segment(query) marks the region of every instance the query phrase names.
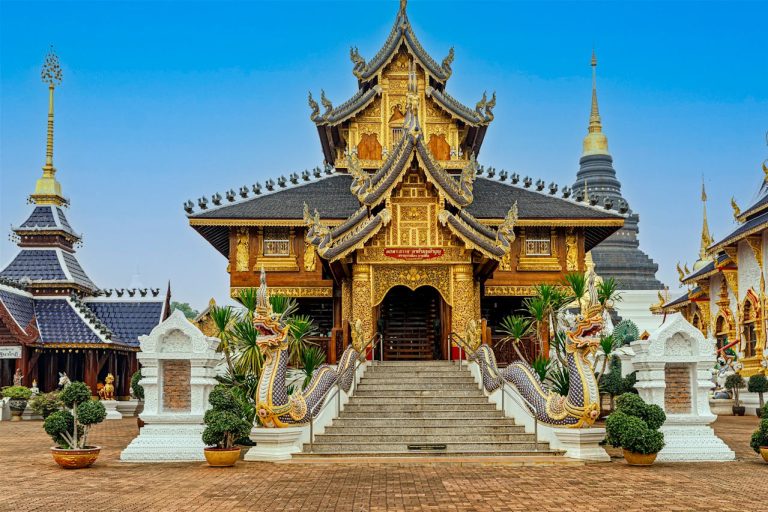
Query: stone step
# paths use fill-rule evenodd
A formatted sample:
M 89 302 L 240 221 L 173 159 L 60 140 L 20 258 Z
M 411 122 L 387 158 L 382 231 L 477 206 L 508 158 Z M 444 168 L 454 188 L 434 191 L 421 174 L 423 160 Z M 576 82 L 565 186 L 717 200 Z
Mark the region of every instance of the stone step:
M 345 454 L 329 453 L 313 453 L 303 452 L 292 455 L 295 463 L 317 463 L 321 464 L 336 463 L 352 464 L 356 463 L 363 464 L 369 463 L 369 458 L 375 457 L 383 463 L 409 464 L 439 463 L 441 462 L 453 464 L 459 463 L 463 466 L 470 465 L 478 465 L 487 466 L 487 464 L 513 466 L 541 466 L 545 465 L 558 466 L 584 466 L 585 462 L 558 456 L 563 452 L 541 449 L 540 451 L 488 452 L 471 452 L 463 453 L 457 452 L 445 453 L 437 452 L 433 453 L 417 451 L 401 452 L 365 452 Z
M 324 434 L 369 436 L 380 435 L 450 435 L 457 436 L 470 435 L 523 434 L 525 430 L 523 425 L 515 425 L 510 423 L 501 425 L 443 426 L 433 424 L 432 426 L 421 426 L 406 424 L 401 426 L 377 427 L 345 425 L 341 426 L 333 424 L 325 429 Z
M 412 428 L 422 428 L 426 429 L 439 428 L 482 429 L 494 429 L 498 428 L 505 429 L 516 426 L 513 420 L 502 416 L 499 410 L 498 414 L 488 413 L 477 413 L 477 415 L 483 414 L 489 416 L 484 418 L 473 417 L 472 421 L 468 422 L 466 418 L 451 417 L 447 418 L 407 417 L 392 417 L 384 418 L 363 416 L 351 418 L 346 415 L 334 420 L 328 428 L 360 428 L 367 434 L 374 430 L 385 428 L 399 429 Z
M 449 453 L 521 453 L 527 453 L 534 452 L 535 448 L 533 441 L 482 442 L 455 442 L 440 443 L 446 446 L 446 450 L 419 450 L 420 454 Z M 360 442 L 328 443 L 316 441 L 313 446 L 313 453 L 345 453 L 378 452 L 390 453 L 395 452 L 406 453 L 414 451 L 408 449 L 408 443 L 400 442 L 378 443 L 371 443 L 366 441 Z M 548 446 L 543 443 L 539 443 L 539 450 L 547 450 Z M 305 442 L 304 451 L 308 451 L 309 445 Z
M 396 396 L 359 397 L 354 394 L 348 405 L 371 406 L 376 406 L 397 405 L 405 407 L 409 406 L 449 404 L 454 406 L 457 402 L 463 405 L 483 405 L 486 407 L 493 407 L 488 402 L 487 397 L 467 396 L 462 397 L 448 396 Z
M 459 409 L 451 411 L 441 410 L 393 410 L 384 412 L 375 408 L 370 408 L 362 410 L 357 410 L 346 408 L 342 413 L 342 418 L 347 419 L 383 419 L 391 422 L 400 421 L 410 421 L 413 419 L 421 419 L 433 421 L 440 421 L 444 419 L 455 419 L 459 418 L 466 423 L 489 419 L 503 419 L 504 417 L 501 411 L 491 410 L 469 410 Z
M 395 382 L 400 383 L 421 383 L 426 382 L 442 383 L 458 385 L 472 385 L 477 387 L 475 380 L 471 376 L 460 374 L 456 371 L 456 375 L 437 372 L 432 374 L 408 373 L 402 373 L 392 374 L 385 372 L 381 372 L 373 374 L 366 372 L 361 382 L 370 383 L 391 383 Z
M 418 383 L 400 383 L 396 382 L 386 383 L 369 384 L 364 378 L 358 385 L 355 392 L 359 391 L 374 390 L 383 391 L 412 390 L 416 391 L 431 390 L 447 390 L 459 388 L 460 389 L 470 389 L 479 391 L 479 389 L 468 384 L 464 385 L 459 385 L 447 383 L 436 383 L 425 381 Z
M 445 434 L 441 435 L 433 434 L 386 434 L 372 433 L 364 436 L 340 433 L 326 433 L 316 436 L 315 443 L 327 444 L 340 443 L 357 443 L 380 444 L 398 443 L 405 444 L 445 444 L 458 442 L 465 443 L 495 443 L 518 442 L 532 442 L 532 436 L 525 433 L 493 434 L 479 434 L 457 435 Z
M 470 403 L 466 404 L 462 402 L 452 401 L 446 401 L 435 403 L 424 403 L 402 404 L 398 403 L 384 404 L 372 403 L 370 400 L 363 403 L 351 403 L 345 406 L 344 413 L 348 412 L 373 412 L 382 415 L 393 412 L 452 412 L 454 417 L 463 413 L 469 414 L 480 411 L 494 411 L 495 407 L 487 402 L 483 403 Z M 471 421 L 470 417 L 467 422 Z
M 428 398 L 437 397 L 462 399 L 483 399 L 487 402 L 487 398 L 478 390 L 449 389 L 445 390 L 377 390 L 369 389 L 359 390 L 354 393 L 353 397 L 362 400 L 366 400 L 377 401 L 384 398 Z

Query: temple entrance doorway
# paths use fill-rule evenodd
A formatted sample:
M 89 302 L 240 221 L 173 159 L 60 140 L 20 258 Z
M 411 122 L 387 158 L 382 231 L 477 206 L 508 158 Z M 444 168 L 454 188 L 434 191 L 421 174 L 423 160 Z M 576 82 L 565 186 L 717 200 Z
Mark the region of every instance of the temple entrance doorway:
M 414 291 L 404 286 L 397 286 L 390 289 L 379 307 L 378 331 L 382 333 L 384 346 L 383 355 L 385 360 L 430 360 L 443 358 L 443 337 L 442 326 L 446 324 L 444 317 L 446 308 L 437 290 L 429 286 L 423 286 Z

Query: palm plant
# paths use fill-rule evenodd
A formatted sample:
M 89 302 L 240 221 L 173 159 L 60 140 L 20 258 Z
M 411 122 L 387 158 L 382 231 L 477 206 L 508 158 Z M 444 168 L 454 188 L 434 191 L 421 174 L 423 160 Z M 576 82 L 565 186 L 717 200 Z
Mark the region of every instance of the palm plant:
M 307 315 L 295 315 L 288 319 L 289 330 L 288 335 L 288 340 L 289 362 L 295 366 L 299 366 L 301 356 L 304 350 L 306 350 L 311 343 L 308 338 L 317 335 L 317 328 L 312 318 Z
M 547 311 L 547 306 L 544 300 L 541 296 L 536 296 L 525 298 L 523 305 L 531 320 L 535 327 L 535 331 L 540 355 L 547 354 L 549 350 L 545 351 L 545 340 L 548 336 L 549 329 Z
M 568 395 L 570 386 L 570 374 L 564 366 L 558 365 L 552 365 L 547 373 L 547 377 L 552 389 L 559 394 L 564 396 Z
M 301 352 L 300 356 L 302 368 L 305 375 L 302 386 L 302 389 L 306 388 L 311 380 L 312 376 L 318 367 L 325 363 L 326 359 L 326 355 L 320 347 L 316 346 L 308 346 Z
M 246 318 L 243 318 L 233 324 L 230 335 L 237 350 L 234 359 L 234 373 L 252 375 L 256 377 L 260 376 L 264 360 L 261 349 L 257 343 L 260 333 L 251 320 L 248 319 L 246 314 Z
M 616 281 L 613 277 L 610 277 L 597 284 L 597 288 L 598 300 L 603 311 L 612 308 L 616 302 L 622 301 L 621 292 L 618 291 L 618 285 Z
M 232 334 L 231 329 L 236 317 L 231 306 L 220 307 L 215 305 L 210 308 L 210 317 L 213 321 L 216 332 L 215 335 L 221 341 L 216 349 L 224 354 L 229 373 L 234 373 L 234 368 L 232 362 Z
M 520 341 L 529 333 L 532 326 L 532 320 L 520 315 L 508 315 L 501 320 L 498 330 L 506 336 L 501 341 L 501 345 L 511 341 L 514 349 L 518 357 L 523 361 L 528 361 L 520 351 L 519 346 Z
M 280 321 L 285 322 L 297 312 L 298 308 L 298 304 L 295 299 L 282 295 L 274 295 L 269 297 L 270 304 L 273 312 L 279 316 Z
M 255 288 L 245 288 L 240 290 L 239 289 L 238 298 L 239 302 L 244 306 L 245 310 L 245 316 L 250 320 L 252 320 L 254 316 L 258 300 L 258 290 Z
M 537 374 L 541 382 L 544 382 L 547 378 L 550 368 L 550 361 L 546 358 L 539 354 L 534 360 L 531 365 L 534 370 Z
M 564 280 L 570 289 L 571 293 L 576 300 L 580 300 L 587 293 L 588 285 L 587 279 L 585 274 L 577 272 L 572 272 L 564 275 Z
M 603 357 L 601 369 L 597 377 L 598 383 L 605 372 L 608 362 L 615 357 L 614 351 L 620 346 L 618 342 L 619 340 L 611 334 L 612 335 L 605 335 L 600 337 L 600 346 L 603 353 Z

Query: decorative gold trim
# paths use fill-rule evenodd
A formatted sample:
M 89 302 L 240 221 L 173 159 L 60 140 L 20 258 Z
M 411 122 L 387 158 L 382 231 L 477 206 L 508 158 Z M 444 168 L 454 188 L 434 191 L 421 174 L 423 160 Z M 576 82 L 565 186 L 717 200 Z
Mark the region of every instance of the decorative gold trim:
M 260 256 L 251 269 L 255 272 L 259 272 L 262 268 L 267 271 L 277 272 L 290 271 L 298 271 L 299 268 L 296 256 L 280 256 L 276 257 L 270 256 Z
M 191 226 L 247 226 L 270 227 L 305 227 L 305 223 L 303 219 L 226 219 L 204 218 L 189 218 L 189 222 Z M 336 226 L 342 223 L 347 219 L 324 219 L 323 222 L 327 225 Z
M 571 226 L 578 227 L 582 226 L 591 227 L 605 227 L 618 226 L 620 227 L 624 225 L 624 219 L 621 218 L 617 219 L 602 219 L 598 220 L 580 219 L 520 219 L 516 222 L 516 226 L 538 226 L 567 227 Z M 504 218 L 494 219 L 486 219 L 477 219 L 482 223 L 489 226 L 497 226 L 504 222 Z
M 708 250 L 710 253 L 714 253 L 720 250 L 724 250 L 732 260 L 736 261 L 729 251 L 728 253 L 729 246 L 752 235 L 762 232 L 768 228 L 768 220 L 748 230 L 733 237 L 727 238 L 715 245 L 711 246 Z M 735 247 L 734 249 L 734 257 L 735 255 Z
M 534 286 L 518 286 L 512 285 L 508 286 L 504 285 L 493 285 L 491 286 L 486 286 L 484 296 L 488 297 L 495 296 L 533 296 L 537 294 Z M 558 288 L 565 290 L 566 286 L 558 286 Z
M 268 290 L 270 296 L 279 295 L 296 298 L 332 298 L 333 294 L 333 288 L 331 285 L 326 287 L 270 287 Z M 230 287 L 230 296 L 234 298 L 238 297 L 240 290 L 249 288 L 251 287 Z

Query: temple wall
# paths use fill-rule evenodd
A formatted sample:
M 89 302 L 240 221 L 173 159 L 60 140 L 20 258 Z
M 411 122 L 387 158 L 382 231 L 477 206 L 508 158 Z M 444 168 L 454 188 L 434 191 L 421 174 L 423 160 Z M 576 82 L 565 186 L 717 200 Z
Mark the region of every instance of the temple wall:
M 738 300 L 740 304 L 743 301 L 749 289 L 752 288 L 755 292 L 759 294 L 760 270 L 754 254 L 749 244 L 745 241 L 738 242 L 738 251 L 737 255 L 738 261 L 738 291 L 739 295 Z

